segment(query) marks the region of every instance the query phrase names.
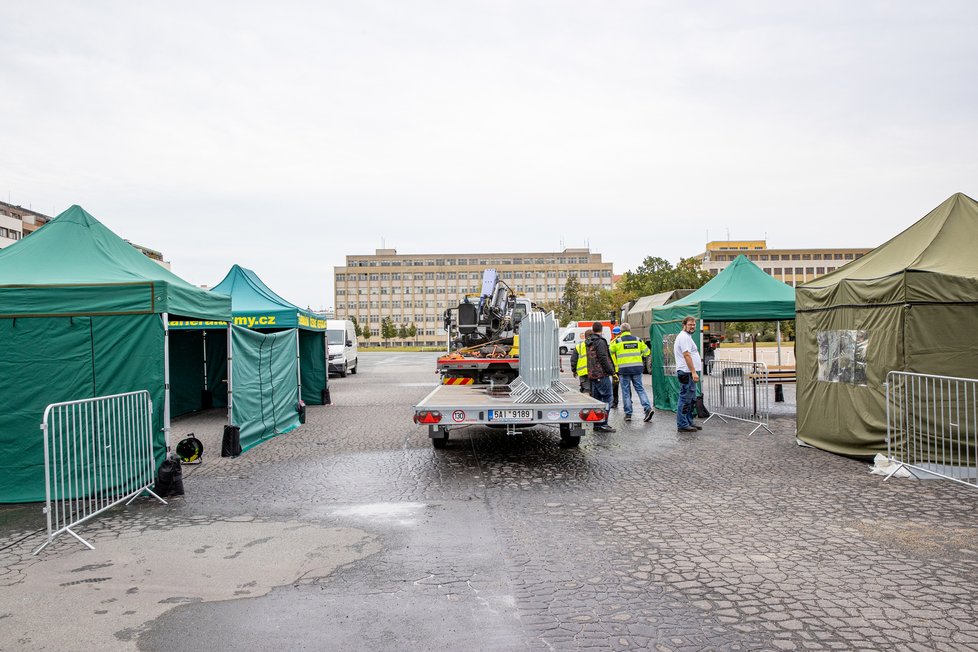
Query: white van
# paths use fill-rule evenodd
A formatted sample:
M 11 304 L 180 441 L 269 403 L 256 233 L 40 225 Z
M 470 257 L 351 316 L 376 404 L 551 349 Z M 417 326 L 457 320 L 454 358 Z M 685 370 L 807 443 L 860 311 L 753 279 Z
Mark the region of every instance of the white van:
M 358 365 L 358 344 L 355 326 L 351 320 L 327 320 L 328 364 L 328 371 L 337 373 L 341 377 L 346 377 L 347 373 L 356 374 Z
M 559 342 L 559 352 L 561 355 L 568 354 L 575 349 L 578 344 L 584 340 L 584 333 L 591 327 L 589 326 L 570 326 L 564 329 L 564 335 Z M 605 327 L 602 332 L 602 336 L 610 342 L 611 334 L 611 328 Z

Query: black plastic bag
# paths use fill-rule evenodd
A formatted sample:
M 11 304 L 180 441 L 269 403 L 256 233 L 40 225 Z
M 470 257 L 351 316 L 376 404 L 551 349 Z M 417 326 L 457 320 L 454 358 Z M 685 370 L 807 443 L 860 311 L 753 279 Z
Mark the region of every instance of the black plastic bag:
M 155 493 L 163 498 L 175 495 L 184 495 L 184 489 L 182 475 L 182 469 L 180 460 L 175 454 L 170 453 L 160 466 L 155 487 Z
M 240 428 L 236 426 L 224 425 L 223 435 L 221 457 L 236 457 L 240 455 L 242 451 L 240 443 Z
M 705 405 L 703 396 L 701 395 L 696 397 L 695 408 L 697 417 L 703 419 L 709 418 L 711 414 L 708 410 Z

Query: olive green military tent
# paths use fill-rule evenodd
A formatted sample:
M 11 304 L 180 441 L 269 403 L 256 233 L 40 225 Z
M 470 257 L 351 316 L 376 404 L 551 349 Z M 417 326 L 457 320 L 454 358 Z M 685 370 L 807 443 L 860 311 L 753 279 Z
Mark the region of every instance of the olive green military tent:
M 45 408 L 48 404 L 147 389 L 153 401 L 154 451 L 158 464 L 166 453 L 168 416 L 165 410 L 167 374 L 165 358 L 166 325 L 168 316 L 217 321 L 231 320 L 231 299 L 227 296 L 198 289 L 149 259 L 78 206 L 73 206 L 33 234 L 0 252 L 0 395 L 3 399 L 0 411 L 0 502 L 36 502 L 45 498 L 43 443 L 39 428 Z
M 972 247 L 978 239 L 978 202 L 958 192 L 890 241 L 834 272 L 797 288 L 797 364 L 798 438 L 830 452 L 854 456 L 869 456 L 886 451 L 886 425 L 885 384 L 888 371 L 902 371 L 970 378 L 978 378 L 978 259 Z
M 653 399 L 656 408 L 675 411 L 678 402 L 679 384 L 674 372 L 675 362 L 672 358 L 672 345 L 686 315 L 697 319 L 697 330 L 693 337 L 700 342 L 702 322 L 729 321 L 769 321 L 793 319 L 795 315 L 794 289 L 764 272 L 744 255 L 739 255 L 735 260 L 706 284 L 688 296 L 663 306 L 652 308 L 652 323 L 650 330 Z

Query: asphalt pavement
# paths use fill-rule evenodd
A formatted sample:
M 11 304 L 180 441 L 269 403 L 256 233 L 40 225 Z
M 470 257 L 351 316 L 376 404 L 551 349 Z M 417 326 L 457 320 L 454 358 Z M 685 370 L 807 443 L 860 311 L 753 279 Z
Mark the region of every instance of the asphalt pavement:
M 97 548 L 90 552 L 66 536 L 34 558 L 29 551 L 43 539 L 41 505 L 0 506 L 0 650 L 132 649 L 155 650 L 519 650 L 604 649 L 713 650 L 978 650 L 978 493 L 950 482 L 882 479 L 868 474 L 867 464 L 796 445 L 791 414 L 778 412 L 769 434 L 746 423 L 711 421 L 697 434 L 676 433 L 674 413 L 656 413 L 651 423 L 623 422 L 620 409 L 611 417 L 617 433 L 585 436 L 577 449 L 561 448 L 557 431 L 537 427 L 515 436 L 476 427 L 453 432 L 445 450 L 432 449 L 425 428 L 412 424 L 412 407 L 435 386 L 434 353 L 361 353 L 359 374 L 330 380 L 333 405 L 309 408 L 307 423 L 234 459 L 219 457 L 223 413 L 214 411 L 174 421 L 174 439 L 192 431 L 205 442 L 204 463 L 184 467 L 186 495 L 163 505 L 147 499 L 113 510 L 79 528 Z

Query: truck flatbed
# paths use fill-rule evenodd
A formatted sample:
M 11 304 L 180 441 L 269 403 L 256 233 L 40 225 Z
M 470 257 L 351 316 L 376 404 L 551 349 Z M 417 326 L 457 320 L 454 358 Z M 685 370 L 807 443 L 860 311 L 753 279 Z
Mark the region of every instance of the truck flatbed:
M 565 400 L 558 403 L 538 403 L 518 402 L 510 396 L 506 386 L 470 385 L 439 385 L 415 407 L 415 423 L 429 425 L 429 435 L 435 448 L 444 448 L 450 430 L 463 427 L 476 426 L 505 427 L 508 433 L 515 434 L 518 429 L 538 425 L 554 426 L 559 429 L 563 443 L 568 446 L 576 446 L 584 432 L 584 424 L 603 421 L 606 415 L 606 404 L 578 391 L 571 391 L 564 394 Z

